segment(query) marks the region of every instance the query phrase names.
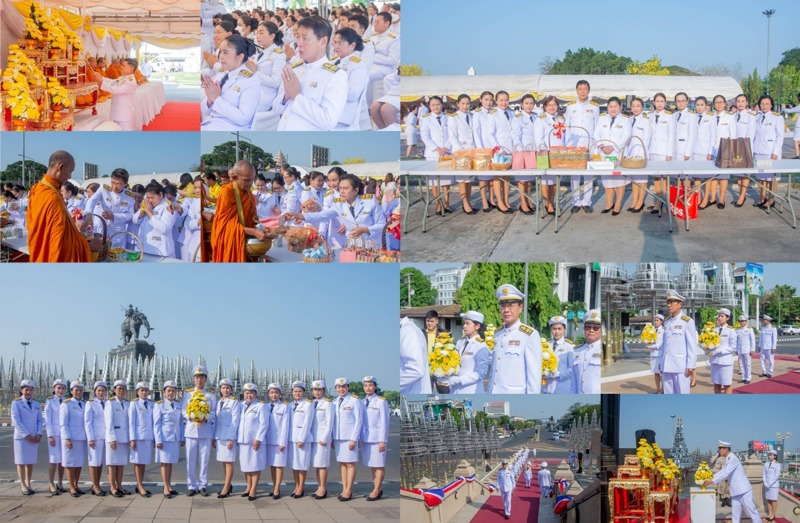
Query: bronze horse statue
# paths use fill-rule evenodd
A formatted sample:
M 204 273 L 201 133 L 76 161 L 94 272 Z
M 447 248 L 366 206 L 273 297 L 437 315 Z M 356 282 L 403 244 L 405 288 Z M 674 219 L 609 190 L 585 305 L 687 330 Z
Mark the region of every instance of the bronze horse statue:
M 142 312 L 137 311 L 128 317 L 126 317 L 121 326 L 121 331 L 123 342 L 127 345 L 131 340 L 138 341 L 141 326 L 146 326 L 147 332 L 144 337 L 147 338 L 153 328 L 150 327 L 147 317 Z

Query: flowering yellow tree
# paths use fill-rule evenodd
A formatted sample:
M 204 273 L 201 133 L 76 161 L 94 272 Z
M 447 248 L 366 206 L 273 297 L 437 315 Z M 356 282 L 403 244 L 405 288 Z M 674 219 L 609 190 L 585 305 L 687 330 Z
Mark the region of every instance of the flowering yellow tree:
M 666 75 L 670 75 L 669 69 L 662 67 L 660 58 L 659 58 L 655 55 L 645 62 L 633 61 L 626 67 L 626 73 L 630 75 L 657 75 L 661 76 Z

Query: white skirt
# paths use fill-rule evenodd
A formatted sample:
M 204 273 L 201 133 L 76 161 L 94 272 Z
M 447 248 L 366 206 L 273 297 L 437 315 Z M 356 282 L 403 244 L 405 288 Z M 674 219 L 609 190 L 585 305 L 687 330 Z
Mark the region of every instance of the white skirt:
M 59 436 L 54 436 L 55 443 L 54 447 L 49 444 L 49 438 L 45 439 L 48 451 L 49 463 L 61 464 L 62 460 L 61 445 L 61 440 Z
M 111 450 L 111 442 L 106 441 L 106 461 L 109 466 L 124 466 L 128 464 L 130 451 L 129 442 L 116 442 L 116 450 Z
M 237 444 L 235 441 L 231 450 L 230 451 L 227 447 L 228 440 L 216 440 L 217 450 L 216 459 L 218 462 L 222 462 L 231 463 L 236 461 L 236 452 Z
M 361 442 L 362 452 L 362 461 L 365 466 L 381 468 L 385 467 L 386 461 L 386 451 L 380 452 L 378 443 L 373 443 Z
M 776 501 L 778 500 L 779 492 L 779 488 L 777 487 L 773 487 L 771 488 L 765 488 L 765 498 L 769 501 Z
M 781 175 L 777 173 L 762 173 L 756 175 L 756 179 L 760 181 L 781 181 Z M 754 156 L 756 160 L 765 159 L 770 159 L 771 155 L 767 154 L 755 153 Z
M 290 442 L 291 448 L 291 454 L 290 458 L 291 468 L 294 470 L 301 470 L 306 471 L 308 470 L 311 456 L 311 442 L 305 442 L 303 448 L 299 448 L 296 442 Z
M 25 439 L 14 439 L 14 461 L 15 465 L 32 465 L 37 463 L 38 452 L 38 444 L 32 443 Z
M 148 465 L 153 462 L 153 456 L 154 440 L 135 440 L 136 444 L 136 450 L 131 448 L 130 453 L 130 462 L 134 464 L 141 464 Z
M 335 449 L 337 462 L 342 463 L 354 463 L 358 461 L 358 444 L 356 444 L 353 450 L 348 449 L 350 440 L 334 440 Z
M 161 449 L 155 448 L 155 461 L 164 464 L 175 464 L 179 461 L 180 453 L 180 442 L 163 442 L 163 448 Z
M 285 467 L 287 464 L 289 449 L 287 446 L 281 453 L 279 450 L 279 446 L 275 445 L 271 445 L 267 444 L 267 462 L 269 466 L 276 467 Z
M 105 440 L 95 440 L 95 448 L 88 447 L 88 443 L 87 442 L 88 454 L 88 465 L 91 467 L 100 467 L 105 465 Z
M 556 175 L 543 175 L 541 180 L 541 184 L 544 185 L 551 186 L 555 185 L 556 181 Z
M 407 124 L 405 132 L 406 141 L 407 145 L 416 145 L 418 141 L 418 135 L 415 128 Z
M 623 187 L 630 183 L 628 179 L 620 175 L 615 176 L 613 175 L 605 175 L 601 177 L 602 184 L 604 188 L 614 188 Z
M 732 384 L 733 372 L 733 365 L 718 365 L 712 363 L 710 365 L 712 384 L 719 385 L 729 386 Z
M 316 468 L 328 468 L 330 464 L 330 444 L 323 446 L 318 443 L 313 443 L 311 449 L 311 465 Z
M 241 471 L 247 473 L 258 472 L 263 471 L 267 464 L 267 449 L 268 445 L 261 445 L 258 451 L 253 450 L 252 444 L 242 444 L 237 446 L 239 447 L 239 458 Z
M 67 449 L 65 440 L 62 440 L 62 465 L 65 467 L 82 467 L 86 462 L 87 440 L 72 440 L 73 449 Z
M 441 186 L 442 188 L 452 186 L 455 182 L 455 176 L 435 176 L 431 175 L 433 176 L 428 176 L 428 185 L 432 187 L 437 187 Z
M 661 371 L 659 365 L 659 360 L 660 358 L 656 356 L 656 357 L 651 356 L 650 359 L 650 364 L 651 372 L 655 374 L 661 374 Z

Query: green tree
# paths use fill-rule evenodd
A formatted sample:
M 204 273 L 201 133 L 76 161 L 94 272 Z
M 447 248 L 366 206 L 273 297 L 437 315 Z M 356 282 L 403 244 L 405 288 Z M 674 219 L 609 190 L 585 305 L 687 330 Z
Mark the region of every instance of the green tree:
M 796 47 L 783 52 L 781 61 L 779 62 L 779 66 L 792 66 L 800 70 L 800 47 Z
M 423 70 L 419 65 L 415 64 L 400 64 L 400 76 L 428 76 L 431 74 Z
M 628 57 L 620 56 L 610 51 L 602 52 L 597 51 L 591 48 L 586 48 L 582 47 L 576 51 L 568 50 L 565 54 L 563 59 L 555 60 L 550 67 L 547 74 L 625 74 L 627 66 L 632 60 Z
M 699 76 L 699 74 L 687 68 L 680 66 L 674 65 L 666 66 L 666 69 L 668 69 L 671 75 L 678 76 Z
M 212 172 L 218 169 L 228 168 L 234 165 L 236 161 L 236 141 L 229 141 L 215 146 L 211 153 L 201 155 L 201 159 L 206 168 L 206 172 Z M 249 161 L 259 170 L 264 170 L 268 169 L 274 165 L 273 155 L 259 147 L 244 141 L 239 141 L 240 159 L 245 159 Z
M 798 90 L 800 87 L 800 69 L 792 65 L 787 66 L 780 66 L 771 70 L 767 80 L 767 86 L 769 94 L 773 97 L 776 105 L 775 110 L 782 104 L 792 104 L 796 103 Z
M 400 304 L 401 308 L 409 307 L 409 290 L 408 286 L 410 277 L 411 288 L 410 307 L 422 307 L 435 305 L 437 294 L 436 290 L 432 287 L 429 279 L 418 269 L 411 267 L 405 267 L 400 272 Z
M 489 418 L 487 413 L 483 411 L 479 411 L 475 413 L 474 418 L 476 425 L 481 424 L 488 425 Z
M 505 428 L 509 426 L 511 421 L 510 417 L 507 415 L 503 415 L 498 418 L 498 425 Z
M 715 322 L 716 318 L 716 314 L 717 308 L 713 307 L 703 307 L 698 309 L 698 311 L 700 318 L 700 322 L 697 326 L 698 331 L 700 331 L 706 322 Z
M 763 79 L 760 77 L 756 67 L 750 75 L 742 79 L 741 83 L 744 94 L 746 94 L 751 105 L 755 105 L 759 97 L 765 94 L 765 89 Z
M 399 391 L 380 391 L 382 396 L 385 398 L 389 405 L 393 407 L 399 405 L 400 395 Z
M 575 403 L 569 407 L 567 414 L 563 419 L 563 428 L 568 428 L 572 426 L 573 420 L 580 421 L 586 415 L 587 421 L 591 421 L 592 413 L 595 411 L 599 422 L 601 413 L 600 404 L 589 404 Z
M 567 313 L 572 312 L 573 314 L 573 319 L 572 321 L 575 328 L 575 332 L 577 332 L 579 321 L 578 316 L 579 312 L 588 310 L 585 302 L 574 301 L 572 302 L 565 302 L 561 303 L 561 310 Z
M 669 69 L 662 66 L 660 58 L 657 57 L 657 55 L 653 55 L 650 59 L 644 62 L 633 61 L 627 65 L 626 73 L 630 75 L 657 75 L 661 76 L 670 75 L 671 73 Z
M 775 325 L 780 325 L 784 323 L 783 318 L 792 317 L 796 317 L 798 311 L 794 308 L 793 298 L 796 292 L 796 288 L 789 285 L 777 285 L 772 290 L 763 300 L 765 313 L 776 319 Z
M 25 173 L 26 185 L 31 186 L 42 178 L 47 169 L 47 166 L 31 160 L 25 160 Z M 0 172 L 0 181 L 5 181 L 22 182 L 22 159 L 7 165 L 6 169 Z

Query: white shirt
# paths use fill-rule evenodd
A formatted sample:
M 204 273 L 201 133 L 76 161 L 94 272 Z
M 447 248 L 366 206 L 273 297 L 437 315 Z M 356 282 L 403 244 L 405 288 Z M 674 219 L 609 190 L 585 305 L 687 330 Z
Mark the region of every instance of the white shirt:
M 282 84 L 272 105 L 272 110 L 281 115 L 277 130 L 300 131 L 323 131 L 333 129 L 341 119 L 346 105 L 348 87 L 347 74 L 344 70 L 330 62 L 323 55 L 319 60 L 309 63 L 300 61 L 292 64 L 293 70 L 300 80 L 300 91 L 294 100 L 288 99 L 284 101 L 285 92 Z

